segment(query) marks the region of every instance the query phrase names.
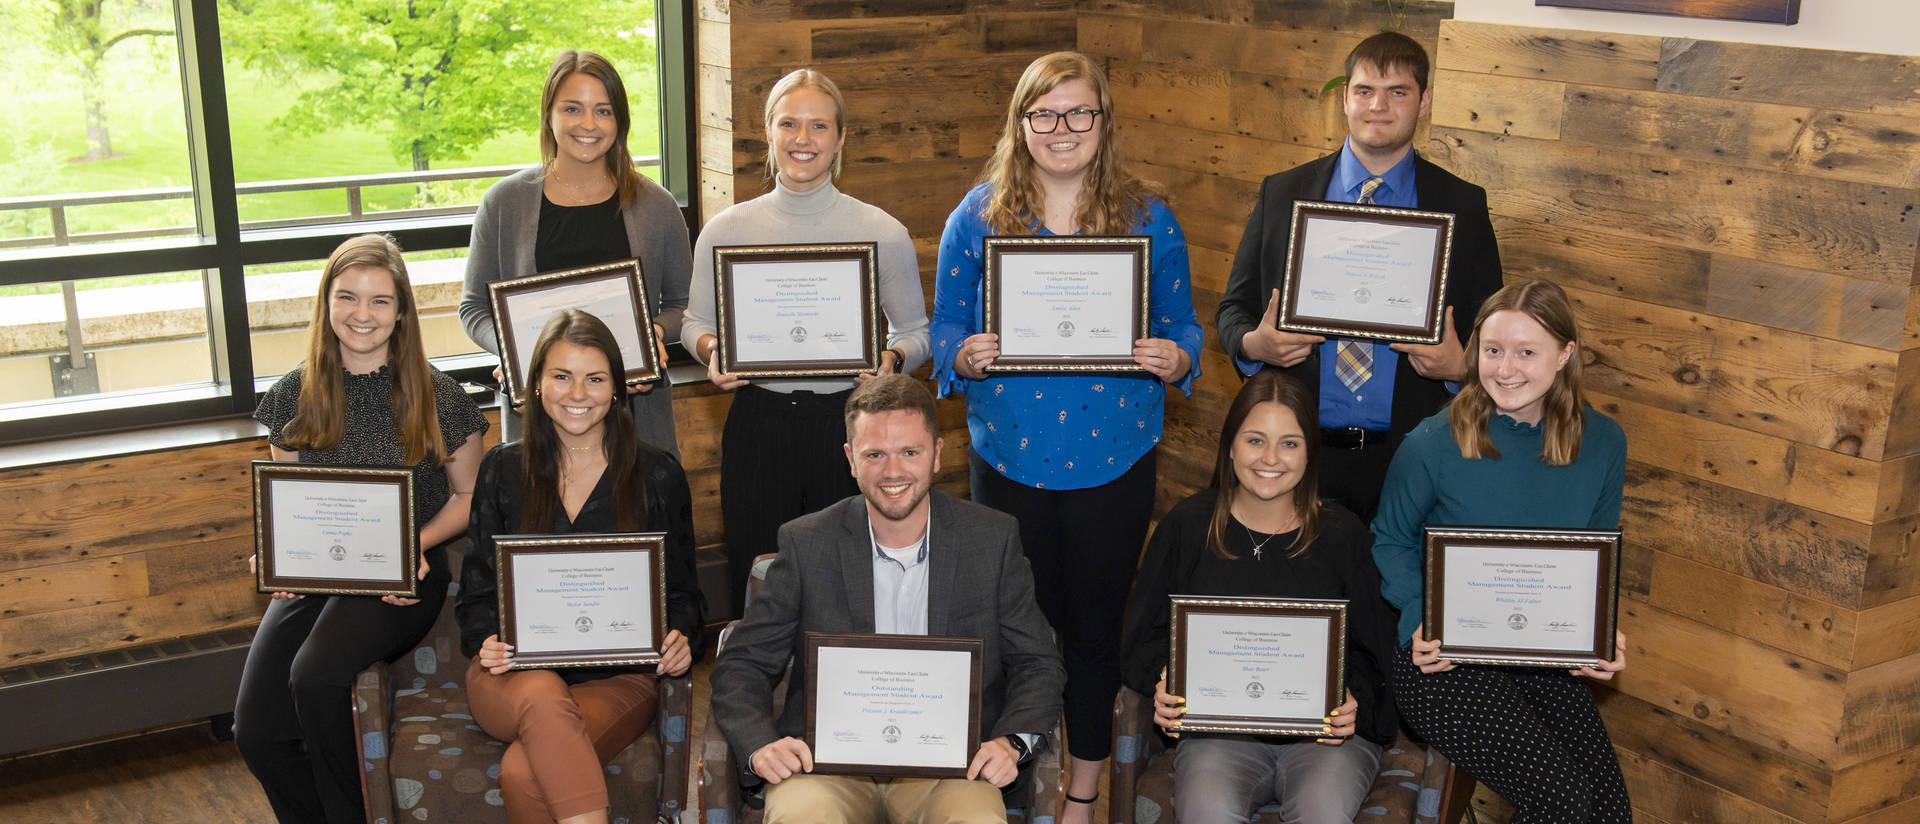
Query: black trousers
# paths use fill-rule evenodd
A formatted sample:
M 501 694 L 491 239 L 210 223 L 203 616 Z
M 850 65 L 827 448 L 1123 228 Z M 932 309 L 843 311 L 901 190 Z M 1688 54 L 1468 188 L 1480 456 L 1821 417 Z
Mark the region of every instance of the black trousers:
M 440 611 L 449 581 L 443 559 L 430 558 L 431 573 L 421 584 L 421 602 L 401 608 L 371 596 L 316 596 L 271 602 L 252 643 L 244 667 L 234 715 L 234 737 L 244 760 L 261 785 L 279 822 L 361 822 L 366 820 L 350 688 L 359 671 L 377 661 L 394 659 L 412 649 L 430 629 Z
M 1323 445 L 1320 451 L 1319 491 L 1322 498 L 1340 503 L 1361 518 L 1362 524 L 1370 524 L 1376 512 L 1382 488 L 1395 448 L 1394 441 L 1383 437 L 1378 443 L 1371 442 L 1357 450 Z
M 1111 748 L 1111 715 L 1120 680 L 1119 651 L 1122 612 L 1138 565 L 1154 503 L 1156 453 L 1151 450 L 1118 479 L 1102 486 L 1073 490 L 1049 490 L 1026 486 L 1002 475 L 969 448 L 969 460 L 972 500 L 1018 518 L 1023 550 L 1030 563 L 1035 582 L 1036 599 L 1061 642 L 1068 680 L 1065 695 L 1065 727 L 1070 755 L 1093 762 L 1107 757 Z
M 843 447 L 847 440 L 844 418 L 846 400 L 853 390 L 823 395 L 810 392 L 781 393 L 749 385 L 736 391 L 721 438 L 721 500 L 732 608 L 741 610 L 754 557 L 777 551 L 777 531 L 782 524 L 858 493 Z
M 1586 681 L 1563 670 L 1462 664 L 1449 671 L 1422 675 L 1411 662 L 1410 648 L 1397 651 L 1392 676 L 1395 701 L 1406 723 L 1416 733 L 1515 807 L 1512 824 L 1627 824 L 1633 820 L 1628 793 L 1617 758 Z

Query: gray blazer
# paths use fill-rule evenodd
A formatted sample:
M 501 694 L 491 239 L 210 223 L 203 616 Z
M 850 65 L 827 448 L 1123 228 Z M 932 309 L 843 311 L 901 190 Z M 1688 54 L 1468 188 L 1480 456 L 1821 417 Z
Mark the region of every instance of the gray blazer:
M 492 282 L 535 275 L 535 256 L 542 191 L 541 168 L 532 166 L 497 182 L 484 194 L 474 219 L 459 314 L 469 338 L 488 352 L 500 354 L 488 285 Z M 689 235 L 679 207 L 670 193 L 643 177 L 636 201 L 622 210 L 630 250 L 640 260 L 652 312 L 670 341 L 678 338 L 687 301 L 692 265 Z M 631 394 L 638 435 L 646 443 L 680 458 L 674 424 L 669 381 L 663 377 L 650 392 Z M 502 397 L 503 441 L 520 439 L 521 421 Z
M 875 630 L 872 569 L 873 551 L 863 496 L 856 495 L 783 525 L 778 534 L 779 555 L 769 568 L 765 589 L 752 601 L 709 675 L 712 715 L 745 770 L 753 752 L 783 736 L 803 736 L 806 706 L 804 636 L 807 631 L 871 633 Z M 1042 735 L 1052 731 L 1061 710 L 1066 674 L 1049 626 L 1034 600 L 1032 577 L 1019 544 L 1017 522 L 1009 515 L 935 491 L 930 494 L 928 634 L 977 637 L 984 641 L 981 726 L 983 740 L 1021 732 Z M 793 669 L 783 710 L 777 722 L 772 713 L 773 688 L 791 660 Z

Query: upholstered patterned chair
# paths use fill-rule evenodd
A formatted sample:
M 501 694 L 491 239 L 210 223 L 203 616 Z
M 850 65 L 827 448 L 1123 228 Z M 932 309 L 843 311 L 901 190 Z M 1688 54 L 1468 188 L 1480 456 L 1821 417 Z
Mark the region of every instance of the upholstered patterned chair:
M 740 786 L 741 768 L 710 716 L 699 746 L 697 800 L 702 824 L 757 824 L 762 820 L 758 797 L 749 799 Z M 1057 728 L 1049 738 L 1048 745 L 1029 763 L 1028 794 L 1024 804 L 1012 805 L 1007 810 L 1009 824 L 1053 824 L 1061 790 L 1061 764 L 1058 745 L 1060 738 Z M 746 599 L 750 602 L 765 580 L 767 569 L 775 556 L 767 553 L 757 557 L 751 572 Z M 716 659 L 735 625 L 737 620 L 723 629 L 716 647 Z M 775 688 L 776 702 L 786 694 L 783 682 Z
M 453 614 L 463 549 L 457 545 L 448 551 L 454 582 L 433 629 L 410 654 L 390 663 L 375 664 L 359 674 L 354 693 L 368 822 L 372 824 L 398 824 L 423 821 L 464 822 L 505 821 L 505 814 L 497 783 L 498 766 L 506 745 L 483 732 L 469 711 L 463 685 L 469 659 L 460 653 L 459 630 Z M 653 726 L 605 767 L 614 824 L 676 820 L 685 805 L 690 755 L 686 742 L 692 701 L 689 677 L 661 679 L 659 709 Z
M 1443 755 L 1409 739 L 1403 731 L 1399 738 L 1383 751 L 1378 774 L 1355 819 L 1356 824 L 1449 824 L 1458 820 L 1473 792 L 1473 779 L 1454 767 Z M 1151 699 L 1123 686 L 1115 702 L 1113 756 L 1110 763 L 1110 819 L 1113 824 L 1172 824 L 1173 758 L 1153 719 Z M 1258 824 L 1279 824 L 1278 805 L 1268 806 L 1252 820 Z

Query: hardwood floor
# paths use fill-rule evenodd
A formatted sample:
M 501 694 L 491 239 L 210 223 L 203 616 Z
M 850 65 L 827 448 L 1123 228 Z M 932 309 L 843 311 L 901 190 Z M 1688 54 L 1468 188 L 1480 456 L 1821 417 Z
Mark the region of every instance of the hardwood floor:
M 0 760 L 0 821 L 9 824 L 132 824 L 200 824 L 204 822 L 274 822 L 271 810 L 232 742 L 216 741 L 205 724 L 136 736 L 48 754 Z M 698 741 L 708 722 L 707 702 L 696 699 L 692 722 L 693 741 Z M 694 667 L 695 696 L 706 696 L 711 657 Z M 1097 813 L 1104 817 L 1106 802 L 1104 787 Z
M 205 723 L 47 754 L 0 761 L 0 821 L 42 824 L 153 822 L 272 822 L 273 813 L 231 741 L 215 741 Z

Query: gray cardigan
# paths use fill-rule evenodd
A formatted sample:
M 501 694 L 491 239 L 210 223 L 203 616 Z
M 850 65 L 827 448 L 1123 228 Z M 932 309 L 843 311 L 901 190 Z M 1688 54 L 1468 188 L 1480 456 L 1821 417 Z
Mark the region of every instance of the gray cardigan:
M 460 308 L 461 321 L 469 337 L 486 351 L 500 354 L 488 287 L 493 281 L 536 275 L 534 260 L 542 195 L 541 167 L 531 167 L 497 182 L 484 194 L 474 219 Z M 691 270 L 691 247 L 684 219 L 673 196 L 643 176 L 636 201 L 622 210 L 630 250 L 639 258 L 651 310 L 670 341 L 678 338 L 687 301 Z M 650 392 L 631 394 L 638 435 L 645 442 L 680 458 L 674 425 L 669 381 L 663 377 Z M 509 441 L 520 439 L 521 421 L 502 398 L 503 437 Z

